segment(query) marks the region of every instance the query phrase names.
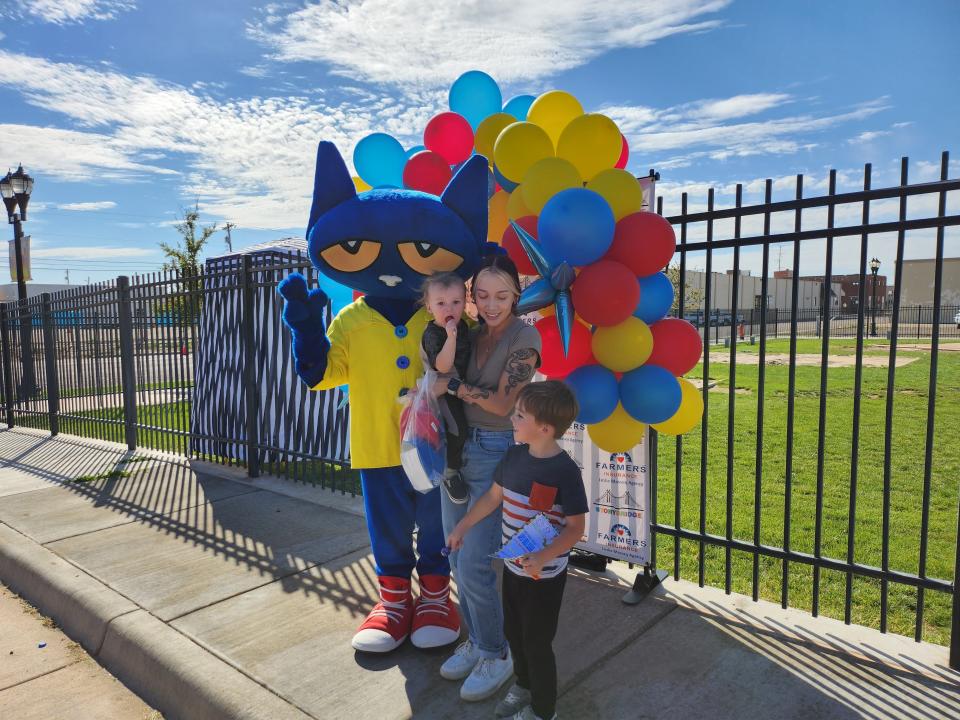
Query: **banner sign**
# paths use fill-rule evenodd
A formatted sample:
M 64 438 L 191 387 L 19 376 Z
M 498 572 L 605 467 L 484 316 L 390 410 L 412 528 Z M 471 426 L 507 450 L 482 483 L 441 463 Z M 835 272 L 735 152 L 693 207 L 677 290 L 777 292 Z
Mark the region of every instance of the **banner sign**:
M 575 547 L 589 552 L 642 565 L 650 562 L 650 519 L 647 512 L 649 499 L 648 472 L 648 432 L 642 441 L 629 452 L 611 453 L 602 450 L 592 443 L 583 424 L 575 422 L 559 442 L 581 469 L 589 506 L 584 540 Z
M 21 236 L 21 257 L 24 274 L 24 279 L 28 281 L 32 280 L 31 272 L 30 253 L 30 244 L 31 236 Z M 15 240 L 8 240 L 8 253 L 11 281 L 18 282 L 17 269 Z

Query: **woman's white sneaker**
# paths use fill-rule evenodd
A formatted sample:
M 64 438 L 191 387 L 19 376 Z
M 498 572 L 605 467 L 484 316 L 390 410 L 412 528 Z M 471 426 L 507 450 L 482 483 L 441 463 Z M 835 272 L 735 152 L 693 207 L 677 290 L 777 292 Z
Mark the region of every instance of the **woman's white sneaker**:
M 508 649 L 505 658 L 480 658 L 461 687 L 460 696 L 464 701 L 479 701 L 487 698 L 499 690 L 513 676 L 513 665 L 512 658 Z
M 478 648 L 468 639 L 457 647 L 452 655 L 445 661 L 441 667 L 440 673 L 443 678 L 450 680 L 460 680 L 466 678 L 471 672 L 480 660 L 480 656 Z

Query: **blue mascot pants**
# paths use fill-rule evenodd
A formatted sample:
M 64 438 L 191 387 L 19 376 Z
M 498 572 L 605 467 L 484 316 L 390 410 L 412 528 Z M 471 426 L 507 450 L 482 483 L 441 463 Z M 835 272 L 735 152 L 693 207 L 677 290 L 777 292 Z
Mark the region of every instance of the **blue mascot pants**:
M 360 472 L 367 524 L 378 575 L 409 579 L 415 566 L 419 575 L 449 575 L 449 562 L 441 553 L 445 540 L 442 525 L 440 497 L 441 489 L 437 488 L 426 494 L 414 490 L 401 466 L 365 469 Z M 412 537 L 415 526 L 418 530 L 416 544 L 418 560 L 414 555 Z

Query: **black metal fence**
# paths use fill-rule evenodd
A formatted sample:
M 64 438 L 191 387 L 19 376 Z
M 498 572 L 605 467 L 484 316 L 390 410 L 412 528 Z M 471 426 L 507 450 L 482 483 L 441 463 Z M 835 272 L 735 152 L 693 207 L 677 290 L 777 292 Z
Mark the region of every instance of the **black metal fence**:
M 739 185 L 732 208 L 718 208 L 711 189 L 704 211 L 691 212 L 684 193 L 679 214 L 668 218 L 678 231 L 679 317 L 692 314 L 684 305 L 689 263 L 703 260 L 706 301 L 698 312 L 705 345 L 727 342 L 730 348 L 705 353 L 699 369 L 705 412 L 699 435 L 664 440 L 651 433 L 653 558 L 683 577 L 826 614 L 951 645 L 951 666 L 960 668 L 960 595 L 958 591 L 958 406 L 960 355 L 941 354 L 940 339 L 955 331 L 954 308 L 942 305 L 945 230 L 960 225 L 960 215 L 947 213 L 947 197 L 960 191 L 960 180 L 948 180 L 945 153 L 939 181 L 909 185 L 905 159 L 899 186 L 871 189 L 871 167 L 866 165 L 862 192 L 836 193 L 836 173 L 831 171 L 827 196 L 803 197 L 803 176 L 799 176 L 794 199 L 775 203 L 767 180 L 763 202 L 744 206 Z M 0 343 L 3 355 L 2 406 L 6 423 L 155 448 L 316 483 L 344 492 L 358 492 L 357 479 L 335 447 L 346 440 L 341 413 L 317 405 L 316 394 L 288 390 L 296 379 L 274 286 L 286 274 L 297 269 L 316 281 L 306 256 L 245 258 L 190 279 L 164 273 L 95 285 L 0 306 Z M 901 278 L 908 233 L 931 231 L 934 281 L 929 306 L 902 307 L 898 282 L 891 306 L 873 317 L 864 290 L 872 241 L 895 236 L 895 277 Z M 836 254 L 858 259 L 860 293 L 855 317 L 802 308 L 795 283 L 787 311 L 767 307 L 771 250 L 788 246 L 794 273 L 832 277 Z M 200 366 L 206 344 L 226 347 L 233 360 L 210 391 L 221 423 L 208 429 L 190 421 L 199 385 L 210 380 Z M 740 259 L 749 252 L 760 253 L 761 302 L 757 308 L 737 308 Z M 710 307 L 712 271 L 717 257 L 732 252 L 732 285 L 722 315 Z M 908 218 L 908 201 L 932 200 L 937 210 Z M 871 220 L 871 208 L 895 201 L 896 218 Z M 800 266 L 819 242 L 824 252 L 816 267 Z M 792 228 L 773 232 L 773 217 L 789 214 Z M 834 218 L 855 208 L 860 221 L 841 226 Z M 824 211 L 826 221 L 812 228 L 805 219 Z M 204 325 L 205 310 L 220 319 L 218 325 Z M 747 222 L 759 224 L 755 234 L 741 232 Z
M 740 328 L 726 325 L 727 351 L 705 353 L 699 370 L 705 411 L 698 437 L 654 438 L 653 458 L 657 467 L 651 499 L 654 533 L 672 540 L 660 546 L 659 560 L 671 564 L 675 575 L 770 599 L 856 622 L 951 645 L 950 666 L 960 668 L 960 554 L 958 550 L 957 399 L 960 395 L 960 368 L 955 357 L 941 352 L 940 341 L 948 328 L 955 335 L 954 308 L 942 305 L 945 233 L 960 223 L 960 215 L 947 213 L 948 196 L 955 202 L 960 180 L 948 180 L 948 154 L 942 154 L 939 181 L 909 185 L 907 158 L 902 159 L 899 185 L 873 190 L 871 165 L 865 165 L 862 191 L 837 193 L 837 172 L 830 171 L 827 196 L 803 197 L 804 175 L 797 175 L 793 200 L 773 202 L 773 182 L 767 179 L 761 204 L 743 205 L 743 186 L 737 185 L 732 207 L 718 208 L 711 188 L 703 211 L 690 212 L 688 194 L 682 194 L 680 214 L 667 217 L 679 232 L 679 316 L 685 315 L 687 269 L 693 258 L 705 267 L 703 317 L 713 317 L 711 279 L 718 252 L 732 265 L 730 296 L 725 303 L 727 318 L 750 318 L 743 343 L 728 340 Z M 853 318 L 798 308 L 799 283 L 793 283 L 788 318 L 768 309 L 771 250 L 785 243 L 792 256 L 792 275 L 832 278 L 837 258 L 859 260 L 859 310 Z M 933 268 L 928 309 L 902 307 L 904 254 L 908 236 L 931 233 L 930 252 Z M 865 294 L 869 257 L 878 243 L 895 239 L 895 288 L 891 308 L 874 319 Z M 742 256 L 747 252 L 759 253 L 761 290 L 755 314 L 737 306 Z M 871 211 L 892 199 L 896 216 L 871 220 Z M 714 322 L 702 325 L 704 344 L 724 339 Z M 792 214 L 792 227 L 771 231 L 771 217 Z M 823 256 L 811 264 L 809 246 L 822 246 Z M 732 221 L 732 234 L 717 235 L 716 226 Z M 841 210 L 847 219 L 854 211 L 860 222 L 836 223 Z M 814 213 L 824 220 L 812 227 L 805 217 Z M 757 233 L 742 233 L 746 221 L 759 228 Z

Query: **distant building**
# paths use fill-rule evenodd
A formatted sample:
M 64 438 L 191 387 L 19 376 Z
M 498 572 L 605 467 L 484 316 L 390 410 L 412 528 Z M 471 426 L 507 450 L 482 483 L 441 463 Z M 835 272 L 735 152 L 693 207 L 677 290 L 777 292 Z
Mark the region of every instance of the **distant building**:
M 901 287 L 901 306 L 917 305 L 932 306 L 934 301 L 935 259 L 919 259 L 915 260 L 903 260 Z M 943 259 L 941 294 L 940 301 L 943 306 L 960 306 L 960 256 Z
M 843 313 L 856 313 L 858 309 L 860 286 L 860 274 L 832 275 L 831 280 L 834 287 L 839 286 L 839 302 L 833 307 Z M 887 307 L 887 276 L 877 274 L 875 287 L 872 274 L 867 270 L 865 277 L 865 289 L 864 300 L 866 309 L 873 307 L 874 292 L 877 310 Z M 822 276 L 805 276 L 800 279 L 818 282 L 822 282 Z M 777 271 L 787 273 L 791 271 Z
M 30 282 L 26 282 L 26 289 L 28 298 L 45 293 L 55 293 L 67 289 L 77 287 L 73 285 L 59 284 L 45 284 Z M 0 284 L 0 302 L 14 302 L 18 300 L 18 288 L 17 283 L 8 283 L 6 284 Z
M 788 310 L 792 306 L 793 280 L 789 270 L 777 271 L 767 280 L 767 309 L 772 310 Z M 762 300 L 762 278 L 741 270 L 738 285 L 737 302 L 738 312 L 760 309 Z M 711 273 L 710 307 L 714 310 L 724 311 L 732 309 L 733 291 L 733 270 L 723 273 Z M 817 309 L 823 306 L 823 285 L 820 279 L 800 278 L 797 290 L 797 309 L 810 310 Z M 703 309 L 706 284 L 706 273 L 696 270 L 686 270 L 687 299 L 684 310 Z M 829 306 L 834 310 L 840 310 L 840 285 L 835 280 L 831 285 Z M 693 297 L 698 297 L 698 302 L 691 302 Z

